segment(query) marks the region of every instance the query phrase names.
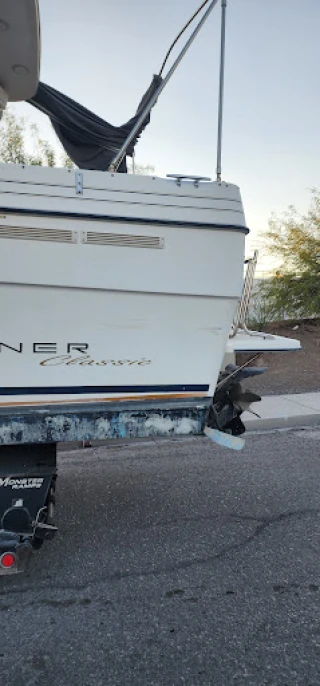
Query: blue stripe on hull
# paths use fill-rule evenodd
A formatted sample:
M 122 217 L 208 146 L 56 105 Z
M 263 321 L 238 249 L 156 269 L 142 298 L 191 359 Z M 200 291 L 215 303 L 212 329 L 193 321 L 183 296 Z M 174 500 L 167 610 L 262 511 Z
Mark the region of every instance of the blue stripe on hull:
M 35 210 L 21 208 L 7 207 L 1 206 L 0 209 L 3 213 L 16 215 L 17 214 L 28 216 L 47 217 L 52 217 L 68 219 L 87 220 L 118 223 L 141 224 L 160 226 L 169 226 L 198 228 L 234 231 L 240 232 L 248 234 L 249 230 L 246 226 L 220 223 L 194 222 L 160 219 L 153 219 L 142 217 L 128 217 L 88 213 L 70 212 L 64 212 L 52 210 Z M 240 210 L 231 210 L 235 212 L 242 214 Z
M 53 387 L 49 386 L 39 387 L 0 387 L 0 396 L 16 396 L 39 395 L 73 395 L 106 393 L 107 394 L 116 394 L 133 393 L 137 394 L 181 392 L 202 392 L 206 393 L 209 389 L 209 385 L 166 385 L 134 386 L 62 386 Z

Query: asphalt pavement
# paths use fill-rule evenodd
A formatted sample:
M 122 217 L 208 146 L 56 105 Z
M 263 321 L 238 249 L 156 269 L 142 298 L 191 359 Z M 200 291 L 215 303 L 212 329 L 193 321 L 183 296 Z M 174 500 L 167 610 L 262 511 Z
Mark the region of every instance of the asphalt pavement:
M 320 686 L 320 493 L 319 426 L 302 429 L 248 434 L 245 450 L 236 453 L 216 446 L 205 438 L 152 441 L 60 453 L 57 495 L 58 536 L 34 555 L 26 575 L 0 578 L 0 673 L 2 686 L 247 686 Z

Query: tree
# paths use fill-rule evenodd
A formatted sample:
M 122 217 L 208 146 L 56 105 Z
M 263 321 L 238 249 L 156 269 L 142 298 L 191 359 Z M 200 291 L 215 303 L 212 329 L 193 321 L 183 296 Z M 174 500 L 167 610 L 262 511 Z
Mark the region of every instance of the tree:
M 283 313 L 292 318 L 299 318 L 316 317 L 320 315 L 320 192 L 313 189 L 309 211 L 305 216 L 300 214 L 292 207 L 281 217 L 272 217 L 269 223 L 269 229 L 263 236 L 267 253 L 276 257 L 280 263 L 273 276 L 265 280 L 260 286 L 259 290 L 262 297 L 266 298 L 270 314 L 273 319 L 283 318 Z
M 133 172 L 133 164 L 131 159 L 129 157 L 129 161 L 127 161 L 127 166 L 129 175 L 130 174 L 142 175 L 146 175 L 153 176 L 155 173 L 155 167 L 151 165 L 140 165 L 135 163 Z
M 64 151 L 59 152 L 47 141 L 41 137 L 38 126 L 34 123 L 30 124 L 24 117 L 18 117 L 8 110 L 3 115 L 0 125 L 0 162 L 54 167 L 59 166 L 73 168 L 74 164 Z
M 57 166 L 69 168 L 76 167 L 70 158 L 61 147 L 57 142 L 57 149 L 41 137 L 38 126 L 34 123 L 29 123 L 27 119 L 23 117 L 17 117 L 12 111 L 6 110 L 3 115 L 0 125 L 0 162 L 55 167 Z M 153 175 L 156 169 L 151 165 L 135 165 L 135 174 L 140 175 Z M 133 173 L 133 166 L 131 161 L 128 162 L 128 173 Z

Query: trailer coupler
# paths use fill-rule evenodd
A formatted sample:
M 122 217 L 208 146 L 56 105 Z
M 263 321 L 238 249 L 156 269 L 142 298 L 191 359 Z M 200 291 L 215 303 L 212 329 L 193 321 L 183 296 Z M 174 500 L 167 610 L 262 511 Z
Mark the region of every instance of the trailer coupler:
M 32 445 L 0 446 L 0 575 L 13 574 L 24 571 L 33 550 L 40 547 L 45 540 L 49 540 L 53 538 L 57 530 L 53 523 L 55 500 L 56 464 L 56 444 L 48 444 L 44 445 Z

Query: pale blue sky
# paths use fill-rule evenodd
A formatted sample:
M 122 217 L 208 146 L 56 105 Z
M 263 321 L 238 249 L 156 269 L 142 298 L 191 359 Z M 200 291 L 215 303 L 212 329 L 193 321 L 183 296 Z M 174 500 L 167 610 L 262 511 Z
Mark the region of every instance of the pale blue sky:
M 305 211 L 309 199 L 308 188 L 320 185 L 320 93 L 320 0 L 228 0 L 227 23 L 225 106 L 223 149 L 223 179 L 240 185 L 253 240 L 266 225 L 271 212 L 285 210 L 290 203 Z M 180 28 L 199 4 L 201 0 L 92 0 L 86 3 L 79 0 L 40 0 L 42 28 L 42 56 L 41 79 L 77 100 L 113 124 L 121 124 L 133 115 L 140 98 L 152 77 L 159 69 L 166 50 Z M 211 176 L 215 174 L 220 5 L 218 5 L 161 97 L 153 113 L 151 123 L 136 148 L 138 163 L 155 165 L 157 173 L 183 172 Z M 18 105 L 14 108 L 40 124 L 44 132 L 49 132 L 44 117 L 28 105 Z

